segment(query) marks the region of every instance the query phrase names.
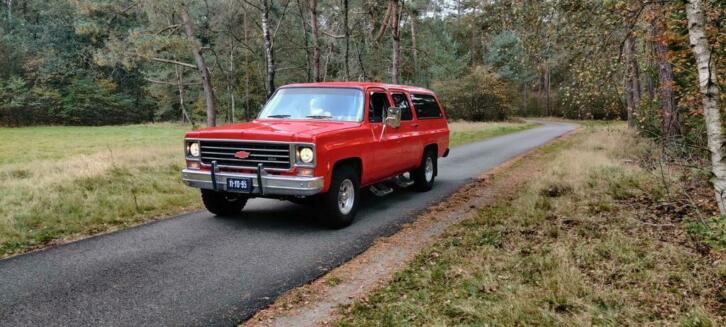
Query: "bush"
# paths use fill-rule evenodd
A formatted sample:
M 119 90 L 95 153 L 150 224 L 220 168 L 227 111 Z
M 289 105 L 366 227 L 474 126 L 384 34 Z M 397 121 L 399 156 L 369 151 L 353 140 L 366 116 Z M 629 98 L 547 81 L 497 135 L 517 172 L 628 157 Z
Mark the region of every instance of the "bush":
M 512 109 L 510 87 L 498 74 L 491 71 L 488 67 L 478 66 L 471 69 L 468 73 L 458 80 L 434 82 L 433 87 L 439 95 L 447 110 L 447 116 L 451 119 L 461 119 L 473 121 L 504 120 L 510 116 Z

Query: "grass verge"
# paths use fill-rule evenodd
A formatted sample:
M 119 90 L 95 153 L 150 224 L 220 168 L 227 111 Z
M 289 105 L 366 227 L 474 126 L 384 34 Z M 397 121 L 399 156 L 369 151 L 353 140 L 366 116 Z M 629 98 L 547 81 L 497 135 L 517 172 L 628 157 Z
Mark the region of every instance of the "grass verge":
M 161 217 L 201 207 L 197 191 L 182 184 L 178 173 L 183 167 L 182 139 L 189 126 L 169 124 L 140 125 L 100 127 L 56 127 L 0 128 L 0 139 L 9 140 L 0 149 L 0 177 L 4 181 L 0 186 L 0 258 L 61 241 L 122 228 Z M 475 123 L 453 122 L 451 140 L 475 140 L 520 130 L 527 124 L 507 123 Z
M 722 254 L 703 249 L 701 240 L 692 238 L 686 230 L 692 220 L 693 208 L 683 209 L 660 180 L 662 176 L 637 163 L 656 149 L 654 145 L 630 132 L 622 124 L 588 126 L 576 136 L 544 147 L 538 160 L 543 169 L 542 175 L 528 182 L 516 196 L 478 210 L 475 215 L 449 228 L 436 244 L 422 252 L 387 284 L 365 299 L 340 309 L 343 318 L 336 323 L 341 326 L 454 325 L 558 325 L 571 326 L 594 325 L 654 325 L 721 326 L 726 325 L 726 264 Z
M 453 147 L 477 141 L 516 132 L 536 127 L 539 124 L 523 122 L 470 122 L 457 121 L 448 123 L 451 130 L 450 141 L 450 147 Z

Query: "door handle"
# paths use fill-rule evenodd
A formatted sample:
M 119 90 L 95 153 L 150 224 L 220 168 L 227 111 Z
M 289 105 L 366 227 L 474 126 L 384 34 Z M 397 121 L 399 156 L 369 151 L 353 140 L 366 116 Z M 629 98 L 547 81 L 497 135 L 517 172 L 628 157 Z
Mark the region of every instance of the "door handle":
M 418 128 L 419 126 L 419 124 L 412 124 L 411 126 L 414 128 Z

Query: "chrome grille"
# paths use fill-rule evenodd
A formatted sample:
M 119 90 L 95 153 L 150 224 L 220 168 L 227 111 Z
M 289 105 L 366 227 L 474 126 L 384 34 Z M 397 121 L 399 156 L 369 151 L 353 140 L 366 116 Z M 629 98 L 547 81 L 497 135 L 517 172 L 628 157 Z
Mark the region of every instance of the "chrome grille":
M 288 169 L 291 167 L 291 145 L 284 143 L 272 143 L 248 141 L 222 141 L 216 140 L 212 141 L 200 140 L 201 158 L 202 163 L 209 165 L 213 161 L 217 161 L 217 165 L 224 166 L 252 168 L 261 163 L 267 168 Z M 241 151 L 245 151 L 250 153 L 249 157 L 243 159 L 235 158 L 235 153 Z

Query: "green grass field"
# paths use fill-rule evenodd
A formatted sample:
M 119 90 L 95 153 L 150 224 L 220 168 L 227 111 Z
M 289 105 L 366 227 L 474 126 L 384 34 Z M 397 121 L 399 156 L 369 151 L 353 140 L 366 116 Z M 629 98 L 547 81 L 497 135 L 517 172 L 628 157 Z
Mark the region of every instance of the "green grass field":
M 56 127 L 0 128 L 0 139 L 7 141 L 0 148 L 0 210 L 0 258 L 61 239 L 69 239 L 126 227 L 157 218 L 201 207 L 197 190 L 182 185 L 179 172 L 183 168 L 182 143 L 183 135 L 190 127 L 171 124 L 138 125 L 102 127 Z M 514 123 L 471 123 L 453 122 L 452 127 L 452 146 L 528 128 L 533 125 Z
M 169 124 L 141 125 L 105 127 L 44 127 L 0 129 L 0 139 L 7 141 L 0 149 L 0 195 L 0 257 L 26 248 L 41 245 L 60 238 L 73 237 L 111 230 L 198 206 L 197 191 L 184 187 L 179 178 L 179 171 L 182 167 L 182 139 L 187 127 Z

